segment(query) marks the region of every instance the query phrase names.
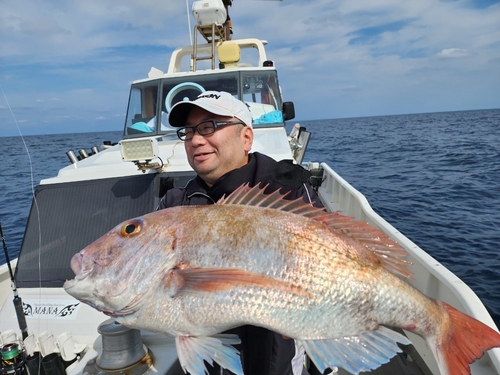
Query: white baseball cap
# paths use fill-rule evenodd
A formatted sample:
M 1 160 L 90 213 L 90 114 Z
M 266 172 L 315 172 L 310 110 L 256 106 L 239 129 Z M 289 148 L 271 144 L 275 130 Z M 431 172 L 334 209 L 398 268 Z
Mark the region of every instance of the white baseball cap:
M 192 101 L 181 101 L 176 103 L 172 108 L 168 116 L 169 123 L 174 127 L 182 127 L 186 126 L 186 120 L 190 110 L 194 107 L 198 107 L 216 115 L 231 117 L 235 117 L 242 121 L 247 126 L 251 128 L 252 126 L 252 116 L 248 107 L 245 103 L 235 98 L 234 96 L 227 92 L 209 91 L 205 91 Z

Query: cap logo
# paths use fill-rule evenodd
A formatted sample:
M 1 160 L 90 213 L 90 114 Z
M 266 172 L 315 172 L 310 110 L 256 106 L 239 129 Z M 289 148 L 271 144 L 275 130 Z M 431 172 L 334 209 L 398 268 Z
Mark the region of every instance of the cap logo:
M 211 98 L 218 99 L 222 96 L 221 95 L 213 94 L 208 94 L 204 95 L 199 95 L 195 100 L 201 99 L 204 98 Z

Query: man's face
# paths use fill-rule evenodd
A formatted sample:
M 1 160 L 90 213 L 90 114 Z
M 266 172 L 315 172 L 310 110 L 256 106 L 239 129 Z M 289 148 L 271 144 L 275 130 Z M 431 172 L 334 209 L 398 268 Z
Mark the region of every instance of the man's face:
M 213 134 L 206 136 L 202 136 L 196 132 L 192 139 L 185 141 L 185 147 L 189 164 L 206 183 L 210 186 L 223 175 L 228 172 L 241 167 L 248 162 L 248 153 L 251 148 L 253 140 L 253 131 L 250 127 L 241 125 L 231 125 L 218 128 Z M 240 121 L 236 118 L 220 116 L 216 115 L 195 106 L 189 113 L 186 120 L 186 126 L 195 126 L 204 121 L 208 120 L 229 121 L 233 122 Z

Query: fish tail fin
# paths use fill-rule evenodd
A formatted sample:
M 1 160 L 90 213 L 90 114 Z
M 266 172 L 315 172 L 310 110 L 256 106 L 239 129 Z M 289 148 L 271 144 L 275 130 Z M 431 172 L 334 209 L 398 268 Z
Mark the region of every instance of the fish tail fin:
M 470 370 L 469 365 L 476 359 L 480 358 L 485 350 L 500 346 L 500 333 L 489 327 L 483 323 L 465 314 L 445 303 L 439 302 L 448 313 L 450 318 L 450 323 L 448 327 L 448 332 L 444 332 L 437 341 L 434 350 L 442 374 L 457 375 L 470 375 Z

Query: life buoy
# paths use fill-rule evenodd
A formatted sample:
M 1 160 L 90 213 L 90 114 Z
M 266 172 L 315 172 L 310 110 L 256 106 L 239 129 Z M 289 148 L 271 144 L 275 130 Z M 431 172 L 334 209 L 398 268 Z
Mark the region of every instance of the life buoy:
M 185 82 L 177 85 L 172 88 L 168 93 L 165 99 L 165 107 L 167 112 L 169 113 L 173 105 L 174 105 L 178 102 L 183 101 L 193 100 L 197 97 L 202 93 L 206 91 L 201 85 L 193 82 Z

